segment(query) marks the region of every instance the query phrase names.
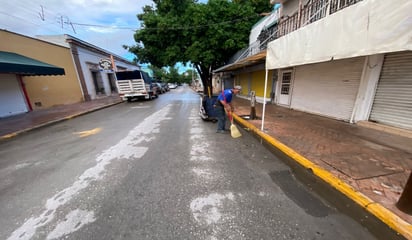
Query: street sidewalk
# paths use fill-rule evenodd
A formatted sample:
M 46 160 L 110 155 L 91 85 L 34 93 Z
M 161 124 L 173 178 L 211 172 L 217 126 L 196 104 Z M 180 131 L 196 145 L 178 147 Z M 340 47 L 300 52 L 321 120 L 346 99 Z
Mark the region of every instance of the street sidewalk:
M 241 117 L 250 114 L 250 101 L 236 96 L 233 100 L 235 107 L 235 120 L 246 129 L 258 135 L 267 142 L 282 151 L 304 167 L 312 169 L 313 173 L 376 216 L 389 226 L 407 238 L 412 240 L 412 216 L 404 213 L 397 209 L 395 205 L 400 195 L 412 169 L 412 138 L 405 137 L 306 113 L 285 108 L 270 104 L 266 104 L 264 131 L 260 131 L 262 120 L 246 120 Z M 91 101 L 67 105 L 63 105 L 0 119 L 0 140 L 6 140 L 24 132 L 77 116 L 122 102 L 118 95 Z M 262 104 L 257 103 L 255 108 L 258 117 L 262 117 Z
M 91 101 L 77 103 L 73 104 L 61 105 L 45 109 L 37 110 L 17 115 L 4 118 L 0 118 L 0 140 L 10 138 L 30 130 L 68 119 L 106 107 L 123 102 L 121 99 L 116 93 L 115 95 L 98 99 Z

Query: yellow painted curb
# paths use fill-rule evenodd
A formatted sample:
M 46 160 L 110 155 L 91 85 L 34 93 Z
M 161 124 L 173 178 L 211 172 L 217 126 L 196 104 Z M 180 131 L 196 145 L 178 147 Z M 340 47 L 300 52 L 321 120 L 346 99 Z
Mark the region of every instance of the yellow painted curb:
M 306 169 L 311 169 L 313 173 L 324 181 L 329 184 L 375 216 L 391 228 L 401 234 L 406 238 L 412 240 L 412 225 L 408 223 L 378 203 L 373 201 L 362 193 L 357 191 L 337 177 L 301 155 L 273 137 L 261 131 L 252 124 L 245 120 L 235 114 L 233 114 L 235 120 L 246 128 L 247 128 L 252 132 L 263 138 L 268 143 L 280 150 L 288 156 L 293 159 Z

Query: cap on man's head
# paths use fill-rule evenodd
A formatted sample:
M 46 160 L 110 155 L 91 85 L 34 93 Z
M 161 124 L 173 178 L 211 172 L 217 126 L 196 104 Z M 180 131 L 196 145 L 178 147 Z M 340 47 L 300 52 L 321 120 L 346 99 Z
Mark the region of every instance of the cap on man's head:
M 240 91 L 242 90 L 242 87 L 239 85 L 235 86 L 234 89 L 236 89 Z

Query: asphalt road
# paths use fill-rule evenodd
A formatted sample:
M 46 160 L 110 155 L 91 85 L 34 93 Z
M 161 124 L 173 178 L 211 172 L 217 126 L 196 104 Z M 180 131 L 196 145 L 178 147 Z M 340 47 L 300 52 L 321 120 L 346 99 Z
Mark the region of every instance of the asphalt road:
M 375 239 L 371 234 L 355 221 L 340 213 L 297 181 L 287 166 L 251 136 L 242 130 L 243 137 L 234 139 L 228 134 L 215 133 L 216 124 L 202 121 L 198 115 L 199 105 L 199 96 L 188 88 L 180 87 L 169 92 L 152 101 L 143 101 L 124 103 L 21 135 L 0 144 L 0 239 L 202 239 L 209 240 L 232 239 L 335 239 Z

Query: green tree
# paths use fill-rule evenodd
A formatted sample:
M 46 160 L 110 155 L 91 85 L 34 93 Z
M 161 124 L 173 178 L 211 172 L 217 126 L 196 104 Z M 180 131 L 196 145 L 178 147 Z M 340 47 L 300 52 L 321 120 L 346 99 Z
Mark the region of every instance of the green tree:
M 264 10 L 270 10 L 269 0 L 255 0 L 251 1 L 243 0 L 209 0 L 206 4 L 199 3 L 195 0 L 154 0 L 155 6 L 144 6 L 142 14 L 137 15 L 142 24 L 142 28 L 133 35 L 137 45 L 127 47 L 129 51 L 135 54 L 141 63 L 150 63 L 156 67 L 173 66 L 178 62 L 189 62 L 193 63 L 201 79 L 206 91 L 208 87 L 212 88 L 212 71 L 228 62 L 229 58 L 241 49 L 247 47 L 249 34 L 252 26 L 260 18 L 259 14 Z
M 168 83 L 186 83 L 190 84 L 192 82 L 192 78 L 194 79 L 198 79 L 198 76 L 196 72 L 191 69 L 186 70 L 184 73 L 179 73 L 179 69 L 176 67 L 165 67 L 159 68 L 155 66 L 149 64 L 149 68 L 152 70 L 153 74 L 153 79 L 156 81 L 160 81 Z
M 181 83 L 181 75 L 179 73 L 177 68 L 173 67 L 169 67 L 168 76 L 167 75 L 168 81 L 168 82 L 172 82 L 173 83 L 178 82 L 176 83 Z
M 151 65 L 149 67 L 153 72 L 153 78 L 158 81 L 160 80 L 164 82 L 168 82 L 166 81 L 167 79 L 167 71 L 165 69 L 161 68 Z
M 182 74 L 181 75 L 181 82 L 184 83 L 191 84 L 193 80 L 199 79 L 198 78 L 198 76 L 196 72 L 192 69 L 188 69 Z

